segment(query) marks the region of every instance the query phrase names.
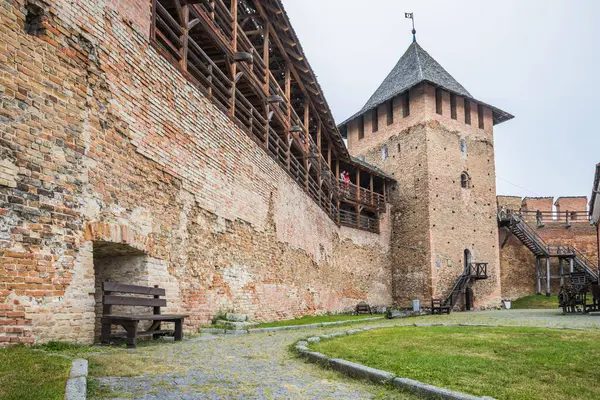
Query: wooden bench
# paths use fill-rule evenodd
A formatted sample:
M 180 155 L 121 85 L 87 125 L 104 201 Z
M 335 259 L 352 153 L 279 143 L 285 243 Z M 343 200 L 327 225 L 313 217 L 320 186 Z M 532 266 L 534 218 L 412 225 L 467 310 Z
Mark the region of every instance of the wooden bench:
M 171 315 L 161 314 L 161 307 L 166 307 L 166 299 L 160 297 L 166 294 L 166 290 L 157 286 L 148 287 L 108 282 L 103 282 L 103 294 L 102 298 L 103 314 L 101 321 L 101 332 L 100 339 L 101 343 L 125 342 L 128 348 L 136 348 L 137 336 L 152 335 L 155 340 L 160 336 L 173 335 L 177 342 L 183 339 L 183 320 L 189 315 Z M 116 315 L 112 313 L 112 306 L 126 306 L 153 307 L 153 314 L 132 314 Z M 152 321 L 148 329 L 144 331 L 138 331 L 138 325 L 139 321 Z M 161 322 L 172 322 L 176 325 L 174 330 L 161 330 Z M 125 329 L 126 333 L 112 333 L 112 325 L 120 325 Z M 114 295 L 113 293 L 127 294 L 127 296 Z
M 432 299 L 431 304 L 431 314 L 438 314 L 440 315 L 444 313 L 449 314 L 450 314 L 450 306 L 447 306 L 443 305 L 443 301 L 440 299 Z
M 372 314 L 372 312 L 371 308 L 366 302 L 362 301 L 358 303 L 355 309 L 356 315 L 365 314 Z

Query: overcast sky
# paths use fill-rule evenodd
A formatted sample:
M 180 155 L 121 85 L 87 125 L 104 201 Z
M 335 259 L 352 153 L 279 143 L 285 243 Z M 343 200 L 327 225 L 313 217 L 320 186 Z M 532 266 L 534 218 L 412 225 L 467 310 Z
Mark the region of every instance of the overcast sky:
M 524 196 L 547 196 L 590 195 L 595 166 L 600 160 L 600 129 L 597 121 L 600 111 L 600 0 L 417 0 L 282 0 L 338 123 L 358 111 L 391 70 L 412 40 L 410 20 L 404 18 L 404 12 L 414 12 L 418 43 L 427 51 L 477 99 L 493 105 L 515 115 L 515 119 L 495 127 L 497 194 Z

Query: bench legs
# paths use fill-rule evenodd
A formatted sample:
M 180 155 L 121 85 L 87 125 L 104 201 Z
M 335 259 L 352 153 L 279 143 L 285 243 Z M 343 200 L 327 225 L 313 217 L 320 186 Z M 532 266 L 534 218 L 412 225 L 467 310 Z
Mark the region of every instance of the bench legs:
M 175 325 L 174 340 L 177 341 L 181 341 L 183 337 L 183 320 L 181 319 L 175 321 Z
M 133 348 L 135 349 L 137 345 L 137 321 L 132 323 L 124 325 L 123 326 L 126 330 L 127 332 L 126 341 L 127 348 Z
M 103 343 L 108 343 L 110 342 L 111 328 L 111 324 L 106 323 L 102 323 L 101 327 L 100 342 Z

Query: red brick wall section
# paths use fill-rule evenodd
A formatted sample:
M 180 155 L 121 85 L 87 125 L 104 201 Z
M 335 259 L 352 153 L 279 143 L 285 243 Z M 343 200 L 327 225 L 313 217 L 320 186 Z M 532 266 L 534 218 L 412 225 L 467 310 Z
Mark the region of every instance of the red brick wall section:
M 347 310 L 363 299 L 378 306 L 391 304 L 389 257 L 390 220 L 384 216 L 380 235 L 338 227 L 266 153 L 163 59 L 148 43 L 149 1 L 53 1 L 46 5 L 46 34 L 38 38 L 24 33 L 24 0 L 7 0 L 0 9 L 0 303 L 0 343 L 66 340 L 90 343 L 94 336 L 96 289 L 94 252 L 104 243 L 123 244 L 148 256 L 140 282 L 166 286 L 169 311 L 190 313 L 186 329 L 193 332 L 219 311 L 232 310 L 248 314 L 254 320 L 272 320 L 323 311 Z M 116 265 L 104 258 L 101 265 Z

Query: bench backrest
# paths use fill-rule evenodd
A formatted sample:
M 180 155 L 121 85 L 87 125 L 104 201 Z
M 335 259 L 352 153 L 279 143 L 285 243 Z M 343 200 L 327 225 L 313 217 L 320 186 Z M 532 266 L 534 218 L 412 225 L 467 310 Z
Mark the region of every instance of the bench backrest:
M 356 307 L 356 312 L 359 313 L 369 313 L 370 311 L 370 307 L 366 302 L 362 301 L 358 303 Z
M 153 307 L 153 313 L 157 315 L 160 314 L 160 307 L 166 307 L 167 304 L 166 299 L 161 299 L 160 296 L 165 296 L 166 292 L 164 288 L 160 288 L 156 285 L 153 287 L 149 287 L 109 282 L 103 282 L 103 294 L 102 298 L 103 308 L 103 313 L 106 315 L 111 314 L 112 305 L 127 306 L 132 306 Z M 129 296 L 114 295 L 114 293 L 128 294 Z M 141 295 L 139 297 L 129 295 Z

